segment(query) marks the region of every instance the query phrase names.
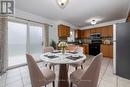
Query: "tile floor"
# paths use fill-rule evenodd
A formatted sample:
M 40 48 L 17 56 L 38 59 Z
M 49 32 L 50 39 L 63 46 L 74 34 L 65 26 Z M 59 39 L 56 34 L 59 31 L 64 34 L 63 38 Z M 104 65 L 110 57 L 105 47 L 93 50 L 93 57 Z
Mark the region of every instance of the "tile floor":
M 8 65 L 9 67 L 22 64 L 27 63 L 26 60 L 26 56 L 24 55 L 18 55 L 14 56 L 9 56 L 9 60 Z M 39 55 L 41 55 L 41 53 L 33 53 L 32 55 L 34 56 L 35 60 L 39 61 L 40 60 Z
M 102 64 L 99 78 L 98 87 L 130 87 L 130 80 L 125 79 L 120 77 L 113 74 L 113 71 L 112 66 L 113 68 L 112 60 L 107 58 L 104 58 L 102 62 Z M 29 74 L 28 71 L 28 67 L 26 66 L 22 66 L 24 67 L 15 68 L 17 69 L 8 70 L 7 73 L 3 74 L 5 75 L 0 76 L 0 87 L 31 87 Z M 88 58 L 85 64 L 84 63 L 84 67 L 88 66 L 90 63 L 92 59 L 93 58 Z M 39 63 L 38 64 L 41 69 L 44 65 L 43 62 L 41 62 Z M 75 70 L 73 69 L 75 68 L 71 67 L 69 69 L 69 74 Z M 55 66 L 55 68 L 56 75 L 58 75 L 58 72 L 57 73 L 56 71 L 58 71 L 58 67 L 59 66 Z M 47 85 L 47 87 L 52 87 L 52 84 L 48 84 L 50 85 Z M 56 78 L 56 84 L 58 79 L 59 78 Z M 56 86 L 57 87 L 57 83 Z M 75 85 L 74 87 L 76 87 Z

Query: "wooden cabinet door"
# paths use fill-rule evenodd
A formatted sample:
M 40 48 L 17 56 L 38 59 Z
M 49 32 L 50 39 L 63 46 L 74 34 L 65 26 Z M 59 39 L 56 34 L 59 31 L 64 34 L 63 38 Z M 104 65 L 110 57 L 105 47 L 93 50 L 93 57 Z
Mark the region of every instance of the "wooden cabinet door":
M 102 33 L 100 28 L 96 28 L 95 31 L 95 33 L 100 33 L 101 34 Z
M 86 29 L 85 32 L 85 37 L 88 37 L 86 38 L 90 37 L 90 33 L 91 35 L 90 30 L 91 29 Z
M 82 30 L 81 29 L 80 34 L 81 39 L 85 38 L 84 34 L 84 30 Z
M 108 29 L 108 36 L 111 36 L 112 38 L 113 34 L 113 30 L 112 26 L 109 26 Z
M 109 46 L 107 45 L 101 45 L 101 54 L 102 52 L 104 57 L 109 57 Z
M 107 32 L 108 34 L 107 30 L 108 31 L 106 28 L 102 28 L 102 37 L 107 37 Z
M 63 25 L 58 25 L 58 37 L 69 37 L 70 35 L 70 27 Z
M 79 46 L 83 48 L 83 53 L 86 54 L 88 53 L 88 46 L 84 45 L 81 45 Z
M 90 32 L 91 30 L 91 34 L 92 34 L 96 33 L 96 29 L 91 29 Z
M 106 37 L 113 36 L 113 30 L 112 26 L 105 26 L 107 27 L 102 27 L 102 37 Z
M 111 45 L 109 45 L 109 57 L 112 58 L 113 58 L 113 46 Z
M 113 46 L 111 45 L 101 45 L 101 52 L 102 52 L 104 57 L 114 58 L 113 57 Z

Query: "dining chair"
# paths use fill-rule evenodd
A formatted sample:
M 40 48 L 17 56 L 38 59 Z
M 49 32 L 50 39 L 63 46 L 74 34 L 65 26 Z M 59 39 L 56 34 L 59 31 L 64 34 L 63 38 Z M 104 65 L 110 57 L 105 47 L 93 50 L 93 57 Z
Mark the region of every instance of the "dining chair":
M 83 69 L 83 64 L 85 61 L 86 60 L 81 60 L 83 61 L 80 61 L 76 63 L 70 64 L 71 66 L 75 67 L 75 69 L 76 71 L 78 67 L 82 67 L 80 68 Z M 83 54 L 83 47 L 79 47 L 74 51 L 77 52 L 80 54 Z
M 54 50 L 54 48 L 50 46 L 51 47 L 44 47 L 43 49 L 43 53 L 49 52 L 53 52 Z
M 77 50 L 78 46 L 73 44 L 69 44 L 67 48 L 69 51 L 70 52 L 75 52 Z
M 43 49 L 43 53 L 52 52 L 54 51 L 54 48 L 50 46 L 51 47 L 44 47 Z M 45 66 L 49 66 L 50 70 L 53 66 L 53 70 L 55 70 L 55 66 L 54 68 L 55 64 L 50 63 L 46 63 L 48 64 L 45 64 Z
M 40 69 L 37 65 L 34 59 L 30 54 L 26 54 L 27 61 L 30 75 L 31 83 L 32 83 L 32 87 L 36 87 L 45 86 L 46 87 L 46 85 L 52 82 L 53 83 L 53 87 L 55 87 L 55 81 L 54 83 L 55 77 L 55 73 L 49 69 L 47 68 L 42 68 L 40 71 Z
M 71 86 L 70 87 L 74 86 L 72 85 L 74 84 L 78 86 L 76 87 L 97 87 L 98 79 L 101 65 L 101 61 L 103 57 L 103 54 L 101 53 L 99 54 L 93 58 L 92 62 L 91 63 L 87 69 L 85 70 L 79 69 L 71 73 L 70 76 Z

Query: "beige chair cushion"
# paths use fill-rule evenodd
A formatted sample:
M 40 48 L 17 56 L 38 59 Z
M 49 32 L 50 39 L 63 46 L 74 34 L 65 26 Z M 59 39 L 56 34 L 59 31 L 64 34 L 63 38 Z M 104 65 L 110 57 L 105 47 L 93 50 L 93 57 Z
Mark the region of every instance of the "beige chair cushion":
M 43 85 L 47 84 L 55 80 L 55 73 L 49 69 L 44 67 L 45 68 L 42 68 L 40 69 L 44 77 L 45 78 L 40 80 L 40 84 Z M 44 84 L 43 82 L 44 80 Z
M 77 70 L 72 73 L 71 72 L 70 78 L 71 82 L 76 83 L 74 84 L 78 84 L 78 83 L 81 79 L 82 75 L 86 72 L 84 71 L 86 70 L 78 69 Z
M 80 61 L 76 63 L 70 64 L 71 66 L 76 67 L 77 67 L 81 66 L 84 62 L 84 60 Z

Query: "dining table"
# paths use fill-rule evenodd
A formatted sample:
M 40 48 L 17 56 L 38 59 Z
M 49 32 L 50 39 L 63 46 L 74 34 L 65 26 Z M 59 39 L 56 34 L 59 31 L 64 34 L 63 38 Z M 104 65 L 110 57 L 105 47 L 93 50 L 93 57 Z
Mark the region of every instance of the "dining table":
M 40 56 L 41 60 L 47 63 L 50 63 L 55 65 L 59 65 L 59 74 L 58 87 L 69 87 L 68 74 L 68 69 L 67 65 L 72 64 L 79 63 L 77 62 L 84 61 L 86 59 L 86 55 L 82 54 L 84 53 L 72 52 L 68 52 L 64 53 L 64 54 L 57 51 L 53 51 L 55 52 L 50 52 L 44 53 Z

